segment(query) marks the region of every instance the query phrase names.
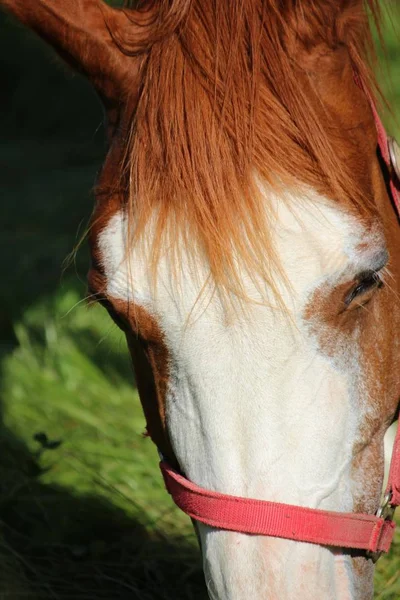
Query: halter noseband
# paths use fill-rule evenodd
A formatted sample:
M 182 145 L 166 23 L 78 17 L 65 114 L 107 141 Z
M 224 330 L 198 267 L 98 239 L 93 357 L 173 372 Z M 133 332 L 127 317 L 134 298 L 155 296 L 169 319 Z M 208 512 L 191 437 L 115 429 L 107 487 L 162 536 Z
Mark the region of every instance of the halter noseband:
M 334 547 L 366 550 L 371 558 L 377 559 L 381 553 L 389 550 L 396 525 L 392 520 L 395 506 L 400 503 L 400 497 L 394 504 L 394 495 L 392 491 L 388 492 L 376 516 L 366 514 L 334 512 L 260 500 L 239 497 L 213 492 L 195 485 L 172 468 L 165 461 L 161 461 L 160 466 L 167 489 L 177 506 L 192 518 L 214 528 L 250 534 L 276 537 Z
M 395 508 L 400 505 L 400 426 L 396 435 L 391 462 L 389 477 L 384 499 L 375 515 L 329 511 L 233 496 L 207 490 L 196 485 L 177 472 L 162 458 L 160 466 L 167 489 L 177 506 L 192 518 L 217 529 L 228 530 L 242 533 L 276 537 L 334 547 L 365 550 L 368 557 L 376 561 L 382 553 L 389 550 L 395 530 L 393 519 Z M 374 103 L 359 78 L 355 75 L 355 82 L 368 94 L 376 126 L 381 156 L 389 171 L 391 197 L 400 219 L 400 197 L 398 184 L 400 180 L 400 149 L 395 140 L 387 135 Z

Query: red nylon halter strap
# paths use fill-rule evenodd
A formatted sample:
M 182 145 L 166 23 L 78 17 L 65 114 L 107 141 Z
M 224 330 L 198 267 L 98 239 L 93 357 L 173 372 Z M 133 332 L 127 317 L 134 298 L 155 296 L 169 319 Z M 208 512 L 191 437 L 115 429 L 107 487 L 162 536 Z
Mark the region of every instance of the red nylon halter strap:
M 250 534 L 277 537 L 328 546 L 366 550 L 372 553 L 385 552 L 389 550 L 395 528 L 395 523 L 372 515 L 328 511 L 253 499 L 232 496 L 209 491 L 195 485 L 171 468 L 166 462 L 162 461 L 160 465 L 166 486 L 178 507 L 192 518 L 215 528 Z
M 388 136 L 375 106 L 374 102 L 370 100 L 371 108 L 373 113 L 378 136 L 378 142 L 382 157 L 386 164 L 391 175 L 390 182 L 390 192 L 399 218 L 400 220 L 400 193 L 399 180 L 393 172 L 388 142 Z M 389 505 L 394 508 L 400 505 L 400 426 L 398 426 L 391 461 L 388 482 L 386 489 L 385 497 Z
M 389 185 L 392 198 L 399 218 L 400 218 L 400 192 L 399 181 L 395 173 L 393 173 L 393 167 L 391 164 L 391 160 L 389 148 L 389 140 L 386 131 L 375 106 L 374 102 L 370 99 L 370 103 L 374 118 L 378 136 L 378 143 L 382 157 L 389 170 L 390 176 L 391 174 Z
M 393 507 L 393 512 L 395 507 L 400 506 L 400 425 L 398 425 L 391 461 L 388 482 L 385 494 L 385 499 L 387 500 L 387 504 Z
M 167 489 L 180 509 L 194 519 L 216 528 L 238 532 L 276 537 L 328 546 L 366 550 L 375 560 L 381 552 L 389 551 L 395 528 L 392 520 L 395 508 L 400 505 L 400 428 L 398 428 L 394 446 L 385 498 L 376 515 L 336 512 L 226 495 L 201 488 L 188 480 L 172 468 L 163 460 L 160 465 Z M 370 97 L 371 106 L 376 125 L 380 150 L 391 176 L 390 190 L 394 204 L 400 218 L 400 202 L 399 187 L 391 166 L 387 135 L 373 102 Z M 355 76 L 356 81 L 360 87 L 364 87 Z
M 380 553 L 389 551 L 395 529 L 393 518 L 395 508 L 400 505 L 400 426 L 395 439 L 388 482 L 385 497 L 376 515 L 357 513 L 344 513 L 303 507 L 268 501 L 233 496 L 212 491 L 199 487 L 174 470 L 164 459 L 159 463 L 167 489 L 176 504 L 181 510 L 194 519 L 215 528 L 250 534 L 276 537 L 326 546 L 364 550 L 368 552 L 373 559 L 379 558 Z

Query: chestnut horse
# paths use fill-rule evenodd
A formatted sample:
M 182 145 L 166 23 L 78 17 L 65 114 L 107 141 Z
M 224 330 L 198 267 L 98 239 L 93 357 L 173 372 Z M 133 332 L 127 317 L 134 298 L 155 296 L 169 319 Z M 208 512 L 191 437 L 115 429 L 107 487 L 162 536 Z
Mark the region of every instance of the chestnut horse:
M 389 171 L 380 153 L 371 100 L 378 94 L 369 63 L 373 52 L 367 11 L 379 22 L 378 0 L 153 0 L 118 9 L 97 0 L 0 0 L 16 17 L 43 37 L 73 66 L 88 76 L 103 100 L 108 119 L 109 151 L 97 185 L 97 200 L 90 231 L 92 261 L 88 285 L 126 334 L 150 435 L 168 461 L 198 485 L 221 493 L 335 511 L 374 514 L 379 504 L 383 473 L 383 436 L 396 415 L 400 396 L 400 302 L 400 230 L 388 183 Z M 222 600 L 301 599 L 371 599 L 374 565 L 368 554 L 279 538 L 245 534 L 196 523 L 210 598 Z

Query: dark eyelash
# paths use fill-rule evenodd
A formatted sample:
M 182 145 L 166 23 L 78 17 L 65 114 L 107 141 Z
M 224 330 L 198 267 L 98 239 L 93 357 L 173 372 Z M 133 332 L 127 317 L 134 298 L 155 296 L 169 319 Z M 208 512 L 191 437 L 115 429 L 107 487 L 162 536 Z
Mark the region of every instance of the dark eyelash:
M 123 318 L 115 311 L 110 302 L 105 296 L 99 293 L 91 294 L 93 299 L 93 303 L 95 302 L 101 304 L 107 311 L 112 320 L 117 326 L 117 327 L 123 331 L 126 329 L 126 324 Z
M 382 287 L 383 283 L 380 277 L 378 272 L 374 271 L 364 272 L 359 275 L 359 283 L 350 291 L 345 300 L 345 304 L 348 305 L 358 296 L 366 292 L 375 287 Z

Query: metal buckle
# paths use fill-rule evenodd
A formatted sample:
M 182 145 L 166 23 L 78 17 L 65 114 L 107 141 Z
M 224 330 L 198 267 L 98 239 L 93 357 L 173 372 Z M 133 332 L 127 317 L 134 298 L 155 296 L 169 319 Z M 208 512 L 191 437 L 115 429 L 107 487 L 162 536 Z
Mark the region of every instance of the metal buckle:
M 391 504 L 392 496 L 392 492 L 390 491 L 385 495 L 381 504 L 376 513 L 376 517 L 384 519 L 386 521 L 392 521 L 393 519 L 396 507 Z M 375 552 L 367 551 L 366 554 L 367 558 L 370 558 L 375 564 L 377 561 L 383 553 L 383 551 L 379 551 Z
M 400 147 L 395 138 L 390 136 L 388 138 L 388 148 L 391 166 L 399 181 L 400 181 Z
M 396 507 L 391 504 L 392 496 L 392 492 L 388 492 L 385 496 L 382 503 L 377 512 L 376 515 L 378 518 L 382 518 L 385 520 L 392 521 L 394 516 L 395 509 Z

